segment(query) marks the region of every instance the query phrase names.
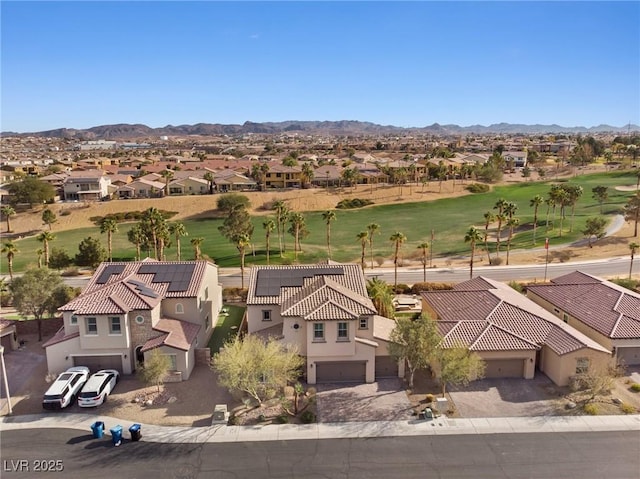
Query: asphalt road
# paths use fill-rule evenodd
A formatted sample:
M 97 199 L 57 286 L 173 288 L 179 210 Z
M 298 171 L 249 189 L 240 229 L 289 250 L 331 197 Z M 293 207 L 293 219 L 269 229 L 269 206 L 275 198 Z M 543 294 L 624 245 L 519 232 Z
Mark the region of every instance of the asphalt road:
M 161 444 L 143 442 L 133 442 L 125 441 L 120 447 L 114 447 L 108 434 L 99 440 L 77 430 L 57 429 L 27 429 L 2 433 L 2 477 L 36 477 L 93 478 L 310 478 L 462 478 L 588 478 L 631 479 L 640 477 L 640 434 L 633 432 L 471 435 L 457 436 L 426 436 L 362 439 L 278 441 L 245 443 Z M 38 473 L 33 469 L 44 464 L 54 471 Z

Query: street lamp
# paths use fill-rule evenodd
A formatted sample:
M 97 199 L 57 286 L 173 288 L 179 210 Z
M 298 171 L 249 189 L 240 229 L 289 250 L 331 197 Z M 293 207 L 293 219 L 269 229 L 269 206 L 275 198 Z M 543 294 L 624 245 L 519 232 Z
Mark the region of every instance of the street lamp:
M 11 415 L 12 411 L 11 399 L 10 397 L 8 384 L 6 368 L 4 358 L 4 346 L 0 346 L 0 362 L 2 367 L 4 387 L 5 387 L 8 404 L 8 414 Z

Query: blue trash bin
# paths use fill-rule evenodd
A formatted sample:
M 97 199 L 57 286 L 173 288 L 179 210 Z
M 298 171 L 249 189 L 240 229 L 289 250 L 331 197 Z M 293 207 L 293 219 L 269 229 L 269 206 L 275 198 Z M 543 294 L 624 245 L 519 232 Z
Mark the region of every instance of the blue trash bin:
M 121 444 L 122 440 L 122 435 L 123 429 L 121 425 L 116 425 L 116 426 L 110 429 L 110 432 L 112 437 L 112 441 L 114 445 L 114 446 L 118 446 Z
M 135 423 L 129 427 L 129 431 L 131 435 L 131 440 L 134 441 L 139 441 L 141 437 L 141 425 L 137 423 Z
M 102 438 L 104 433 L 104 422 L 100 421 L 95 421 L 91 426 L 92 431 L 93 435 L 93 438 Z

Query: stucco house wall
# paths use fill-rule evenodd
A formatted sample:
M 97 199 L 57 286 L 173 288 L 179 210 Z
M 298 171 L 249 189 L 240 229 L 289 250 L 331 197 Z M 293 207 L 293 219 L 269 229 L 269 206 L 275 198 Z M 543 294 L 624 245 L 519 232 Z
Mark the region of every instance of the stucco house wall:
M 570 378 L 576 375 L 576 368 L 578 364 L 578 359 L 584 358 L 589 359 L 589 367 L 597 370 L 606 367 L 612 355 L 585 348 L 560 356 L 546 346 L 543 349 L 543 353 L 540 364 L 542 370 L 553 382 L 559 386 L 567 386 L 570 382 Z

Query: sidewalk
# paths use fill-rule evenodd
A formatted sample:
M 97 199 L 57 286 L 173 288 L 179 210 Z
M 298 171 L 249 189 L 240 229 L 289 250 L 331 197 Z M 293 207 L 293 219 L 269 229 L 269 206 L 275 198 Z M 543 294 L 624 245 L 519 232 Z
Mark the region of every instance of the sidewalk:
M 388 421 L 339 423 L 323 423 L 304 425 L 227 426 L 219 425 L 208 427 L 168 427 L 142 424 L 142 441 L 164 443 L 244 442 L 259 441 L 353 438 L 366 438 L 398 436 L 450 435 L 475 434 L 563 432 L 626 431 L 640 431 L 640 414 L 619 416 L 563 416 L 453 419 L 444 417 L 431 420 Z M 91 434 L 91 424 L 97 420 L 105 422 L 105 433 L 119 423 L 125 430 L 124 436 L 128 437 L 129 423 L 114 418 L 80 414 L 69 414 L 59 413 L 3 417 L 0 426 L 1 433 L 18 429 L 47 428 L 72 428 Z

